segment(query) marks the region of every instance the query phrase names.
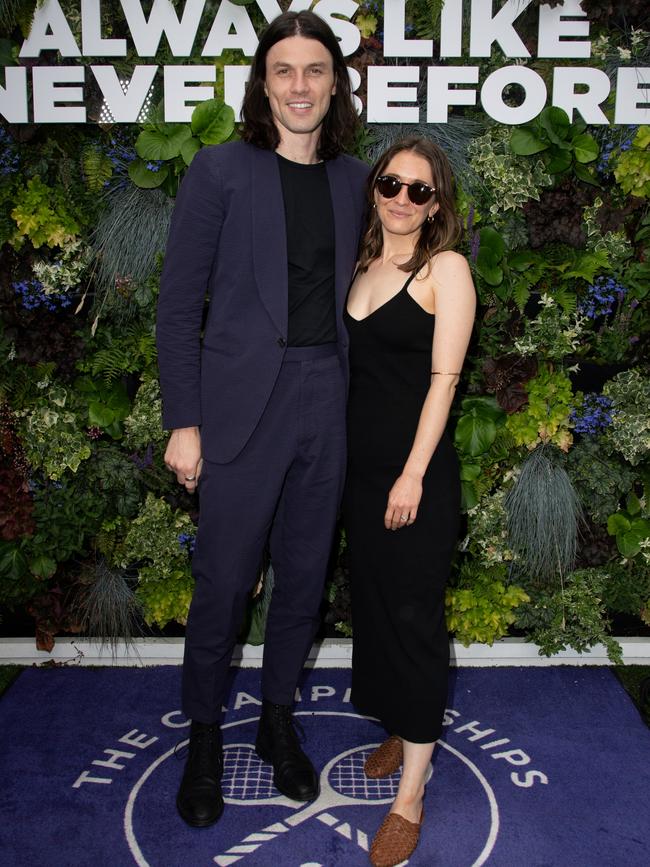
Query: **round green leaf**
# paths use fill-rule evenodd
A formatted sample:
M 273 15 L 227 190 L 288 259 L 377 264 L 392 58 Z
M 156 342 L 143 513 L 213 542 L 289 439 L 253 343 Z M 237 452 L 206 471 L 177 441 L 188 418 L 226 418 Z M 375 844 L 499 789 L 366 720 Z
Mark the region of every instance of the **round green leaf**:
M 483 417 L 488 418 L 499 424 L 505 420 L 505 413 L 493 396 L 481 396 L 477 397 L 468 397 L 463 400 L 461 406 L 464 415 L 472 412 Z
M 480 249 L 477 257 L 476 266 L 478 272 L 483 279 L 491 286 L 499 286 L 503 280 L 503 270 L 498 264 L 498 259 L 492 250 L 488 249 Z
M 145 162 L 136 159 L 131 162 L 128 170 L 129 176 L 136 186 L 147 189 L 152 189 L 161 186 L 167 177 L 169 172 L 169 166 L 161 166 L 158 172 L 149 171 L 146 166 Z
M 547 171 L 552 174 L 558 174 L 569 168 L 572 162 L 572 155 L 570 150 L 565 150 L 554 148 L 547 162 L 546 167 Z
M 57 566 L 56 561 L 44 555 L 33 558 L 29 563 L 29 567 L 32 574 L 39 578 L 48 579 L 55 573 Z
M 460 468 L 460 480 L 469 482 L 474 481 L 478 478 L 481 472 L 481 468 L 479 464 L 467 463 L 461 463 Z
M 199 138 L 203 144 L 219 144 L 227 140 L 234 130 L 234 110 L 219 99 L 211 99 L 198 104 L 193 112 L 191 125 L 192 133 Z
M 478 504 L 479 500 L 476 484 L 473 482 L 469 482 L 461 480 L 461 508 L 463 512 L 466 512 L 473 508 Z
M 522 155 L 530 155 L 538 153 L 546 149 L 549 145 L 537 137 L 528 129 L 521 127 L 517 127 L 512 130 L 510 141 L 510 148 L 515 154 Z
M 490 249 L 496 256 L 499 261 L 501 259 L 505 251 L 505 243 L 501 235 L 494 229 L 490 227 L 485 227 L 480 230 L 480 249 Z
M 181 148 L 181 156 L 186 165 L 190 165 L 195 155 L 201 148 L 201 143 L 199 139 L 193 136 L 184 142 Z
M 116 412 L 106 405 L 98 401 L 92 401 L 89 405 L 88 414 L 90 424 L 103 429 L 106 428 L 113 423 L 116 417 Z
M 578 163 L 587 163 L 591 162 L 597 158 L 599 151 L 599 147 L 597 141 L 590 135 L 585 133 L 575 137 L 572 141 L 575 158 Z
M 153 129 L 146 129 L 138 136 L 135 146 L 136 151 L 142 160 L 168 160 L 179 156 L 183 142 L 191 136 L 191 131 L 189 126 L 185 124 L 165 124 Z
M 556 106 L 547 106 L 540 114 L 538 119 L 541 126 L 551 141 L 557 144 L 561 141 L 567 138 L 571 124 L 567 113 L 562 109 Z
M 617 535 L 616 539 L 619 550 L 622 555 L 627 558 L 632 558 L 636 556 L 641 549 L 641 544 L 647 537 L 643 532 L 632 530 L 625 533 Z
M 493 420 L 478 416 L 473 412 L 460 418 L 456 427 L 455 436 L 455 441 L 460 450 L 472 457 L 477 457 L 488 450 L 496 438 L 497 428 Z
M 598 180 L 594 174 L 592 174 L 587 166 L 576 162 L 574 165 L 574 172 L 579 179 L 594 186 L 600 186 Z
M 630 528 L 630 520 L 618 511 L 617 513 L 610 515 L 607 522 L 607 526 L 608 534 L 614 536 L 621 533 L 627 532 Z

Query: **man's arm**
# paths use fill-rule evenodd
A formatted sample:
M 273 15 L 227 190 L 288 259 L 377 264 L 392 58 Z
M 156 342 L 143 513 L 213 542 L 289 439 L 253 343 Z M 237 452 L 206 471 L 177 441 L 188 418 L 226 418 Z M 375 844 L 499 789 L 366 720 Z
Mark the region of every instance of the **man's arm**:
M 198 427 L 201 423 L 200 398 L 200 338 L 203 308 L 210 274 L 217 248 L 223 217 L 223 208 L 220 179 L 212 156 L 207 148 L 198 152 L 180 186 L 172 219 L 161 280 L 157 316 L 157 342 L 161 389 L 163 401 L 163 426 L 167 429 Z
M 176 474 L 179 483 L 194 491 L 201 467 L 201 444 L 199 427 L 201 423 L 200 394 L 200 335 L 203 309 L 209 276 L 212 268 L 223 217 L 221 191 L 218 173 L 205 149 L 197 153 L 180 187 L 172 219 L 163 269 L 158 307 L 157 330 L 158 357 L 163 405 L 163 426 L 172 432 L 165 455 L 165 462 Z

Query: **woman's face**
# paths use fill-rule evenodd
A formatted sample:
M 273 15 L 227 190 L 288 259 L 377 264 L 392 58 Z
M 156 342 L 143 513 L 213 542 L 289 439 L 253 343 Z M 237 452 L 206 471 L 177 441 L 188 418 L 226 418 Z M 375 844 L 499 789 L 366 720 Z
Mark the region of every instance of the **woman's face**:
M 433 217 L 439 208 L 434 195 L 422 205 L 414 204 L 409 197 L 407 186 L 403 185 L 397 195 L 391 198 L 384 197 L 375 186 L 374 199 L 378 216 L 385 232 L 402 236 L 414 235 L 414 241 L 427 217 Z M 425 158 L 412 151 L 405 150 L 399 152 L 391 159 L 381 175 L 391 175 L 406 184 L 417 182 L 423 183 L 433 188 L 435 184 L 429 163 Z

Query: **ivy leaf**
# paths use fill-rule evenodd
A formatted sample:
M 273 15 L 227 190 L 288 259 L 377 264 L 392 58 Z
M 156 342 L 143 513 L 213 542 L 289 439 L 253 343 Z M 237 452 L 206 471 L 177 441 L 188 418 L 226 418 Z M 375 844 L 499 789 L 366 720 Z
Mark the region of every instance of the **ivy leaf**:
M 57 565 L 56 561 L 51 558 L 44 555 L 40 555 L 29 561 L 29 568 L 32 574 L 39 578 L 48 579 L 52 577 L 56 571 Z
M 633 517 L 641 513 L 641 504 L 638 498 L 634 492 L 630 492 L 626 499 L 626 509 L 629 514 Z
M 219 144 L 226 141 L 234 131 L 234 110 L 219 99 L 211 99 L 202 102 L 197 105 L 192 114 L 191 127 L 191 132 L 200 139 L 203 144 Z
M 0 549 L 0 575 L 12 581 L 19 581 L 25 574 L 28 570 L 28 566 L 26 558 L 18 546 L 8 543 L 3 543 Z
M 513 152 L 518 155 L 532 155 L 548 149 L 548 144 L 543 141 L 534 135 L 532 131 L 523 127 L 517 127 L 512 132 L 510 140 L 510 147 Z

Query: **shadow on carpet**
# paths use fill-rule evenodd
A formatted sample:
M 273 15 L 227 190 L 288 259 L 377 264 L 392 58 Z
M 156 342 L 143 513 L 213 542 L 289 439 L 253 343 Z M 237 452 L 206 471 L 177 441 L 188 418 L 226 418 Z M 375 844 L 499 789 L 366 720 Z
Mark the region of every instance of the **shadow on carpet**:
M 235 674 L 224 724 L 226 812 L 216 827 L 190 830 L 176 814 L 174 801 L 182 766 L 173 749 L 187 738 L 187 723 L 179 709 L 180 671 L 179 667 L 94 669 L 31 669 L 24 672 L 0 702 L 0 729 L 3 735 L 0 762 L 0 865 L 15 867 L 84 865 L 120 867 L 209 867 L 354 867 L 368 864 L 367 848 L 395 793 L 400 775 L 381 781 L 367 781 L 362 770 L 365 756 L 385 735 L 376 722 L 357 715 L 349 700 L 349 670 L 306 671 L 295 710 L 305 732 L 307 750 L 321 775 L 321 795 L 310 805 L 291 803 L 274 789 L 269 766 L 261 763 L 253 751 L 260 700 L 259 670 L 239 670 Z M 421 867 L 551 867 L 647 867 L 650 848 L 650 732 L 613 674 L 604 668 L 535 668 L 459 669 L 453 672 L 444 739 L 436 750 L 433 776 L 427 788 L 421 844 L 409 863 Z

